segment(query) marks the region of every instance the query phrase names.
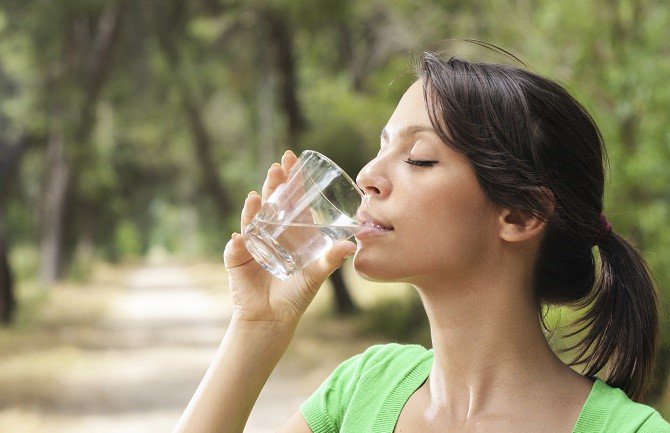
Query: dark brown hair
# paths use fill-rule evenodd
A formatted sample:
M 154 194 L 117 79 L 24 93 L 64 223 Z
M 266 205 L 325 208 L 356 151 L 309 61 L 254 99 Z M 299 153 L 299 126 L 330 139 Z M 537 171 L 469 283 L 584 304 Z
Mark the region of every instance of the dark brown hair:
M 632 243 L 612 231 L 599 242 L 600 270 L 597 276 L 593 244 L 603 206 L 605 148 L 600 131 L 586 109 L 559 84 L 522 68 L 501 64 L 472 62 L 453 57 L 447 59 L 426 51 L 421 59 L 417 74 L 423 79 L 425 100 L 432 124 L 440 137 L 451 148 L 467 157 L 485 194 L 495 206 L 519 209 L 548 222 L 536 257 L 535 286 L 538 312 L 544 328 L 543 305 L 568 305 L 588 310 L 572 325 L 578 327 L 568 337 L 586 331 L 579 343 L 560 351 L 577 350 L 569 366 L 585 365 L 584 375 L 593 376 L 606 367 L 604 380 L 611 386 L 621 388 L 632 400 L 642 401 L 648 392 L 654 367 L 659 335 L 658 302 L 651 274 L 639 252 Z

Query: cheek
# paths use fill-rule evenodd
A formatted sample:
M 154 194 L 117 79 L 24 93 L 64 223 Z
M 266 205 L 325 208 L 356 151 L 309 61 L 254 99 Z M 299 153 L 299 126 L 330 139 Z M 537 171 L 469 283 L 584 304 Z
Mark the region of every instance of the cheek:
M 392 245 L 381 245 L 367 246 L 356 254 L 353 261 L 353 268 L 359 276 L 369 281 L 382 282 L 404 281 L 412 283 L 413 277 L 429 275 L 450 275 L 454 277 L 472 273 L 472 269 L 477 266 L 486 247 L 481 232 L 469 226 L 463 227 L 473 221 L 465 219 L 462 225 L 454 221 L 450 223 L 438 222 L 432 223 L 426 220 L 420 224 L 414 225 L 411 229 L 403 231 L 403 235 L 396 238 Z
M 486 248 L 487 240 L 485 229 L 489 221 L 485 211 L 485 201 L 478 188 L 442 188 L 423 198 L 416 200 L 412 206 L 412 212 L 407 215 L 405 221 L 416 221 L 407 225 L 407 230 L 402 233 L 402 263 L 421 269 L 420 273 L 433 272 L 440 270 L 468 269 L 481 256 Z
M 480 261 L 490 241 L 487 230 L 491 222 L 491 216 L 487 211 L 487 200 L 475 180 L 460 172 L 457 179 L 445 182 L 445 177 L 440 178 L 440 184 L 429 183 L 418 186 L 415 181 L 411 191 L 395 188 L 394 207 L 403 211 L 392 214 L 399 225 L 399 231 L 387 242 L 372 243 L 357 253 L 353 262 L 354 268 L 361 277 L 373 281 L 411 281 L 413 276 L 443 274 L 451 275 L 469 273 Z

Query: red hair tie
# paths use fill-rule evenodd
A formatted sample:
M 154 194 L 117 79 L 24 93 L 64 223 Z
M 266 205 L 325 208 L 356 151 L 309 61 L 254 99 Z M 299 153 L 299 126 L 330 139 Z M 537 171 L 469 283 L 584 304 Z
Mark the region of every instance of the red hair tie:
M 599 245 L 602 240 L 609 235 L 612 230 L 612 224 L 608 221 L 603 213 L 600 213 L 599 218 L 599 225 L 596 231 L 593 243 L 594 246 Z

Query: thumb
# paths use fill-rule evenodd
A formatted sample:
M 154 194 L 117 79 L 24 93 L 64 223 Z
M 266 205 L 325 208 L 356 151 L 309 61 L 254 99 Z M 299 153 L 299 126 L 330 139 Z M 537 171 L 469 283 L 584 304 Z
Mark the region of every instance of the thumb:
M 245 244 L 243 235 L 233 232 L 229 241 L 226 245 L 223 254 L 224 264 L 227 269 L 231 269 L 246 263 L 253 259 Z
M 309 264 L 304 270 L 303 273 L 307 281 L 313 282 L 318 286 L 331 274 L 338 268 L 342 266 L 346 258 L 355 253 L 357 249 L 357 245 L 353 242 L 345 240 L 340 240 L 335 243 L 323 256 Z

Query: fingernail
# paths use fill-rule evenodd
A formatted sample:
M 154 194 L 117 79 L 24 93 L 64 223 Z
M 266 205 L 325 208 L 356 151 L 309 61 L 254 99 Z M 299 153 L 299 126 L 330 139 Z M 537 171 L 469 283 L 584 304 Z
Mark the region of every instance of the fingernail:
M 352 252 L 348 253 L 344 256 L 342 260 L 346 260 L 347 259 L 355 254 L 355 252 Z
M 272 164 L 271 168 L 274 167 L 281 167 L 281 164 L 280 164 L 276 162 Z
M 253 195 L 257 195 L 257 192 L 253 190 L 250 193 L 249 191 L 248 197 L 251 197 Z

